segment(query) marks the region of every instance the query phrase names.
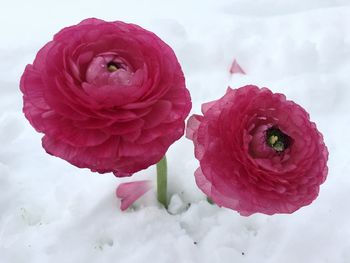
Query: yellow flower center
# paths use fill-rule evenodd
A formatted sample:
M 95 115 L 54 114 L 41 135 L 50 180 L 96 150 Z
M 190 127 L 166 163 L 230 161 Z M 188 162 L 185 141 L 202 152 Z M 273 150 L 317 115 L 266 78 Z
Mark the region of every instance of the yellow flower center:
M 290 143 L 290 137 L 277 128 L 271 127 L 273 128 L 268 129 L 266 133 L 266 143 L 277 152 L 282 152 L 287 148 L 289 147 Z
M 270 135 L 269 142 L 272 146 L 273 145 L 278 141 L 278 136 L 274 135 L 272 135 L 271 137 Z
M 117 71 L 120 67 L 121 66 L 114 62 L 109 62 L 107 65 L 107 69 L 109 72 L 113 72 Z

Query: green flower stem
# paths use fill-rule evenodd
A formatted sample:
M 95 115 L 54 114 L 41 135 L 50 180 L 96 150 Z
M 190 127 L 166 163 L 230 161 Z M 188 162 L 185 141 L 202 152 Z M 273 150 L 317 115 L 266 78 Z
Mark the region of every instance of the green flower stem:
M 164 156 L 157 164 L 157 198 L 160 203 L 166 208 L 168 207 L 167 198 L 167 165 L 166 156 Z
M 208 203 L 212 205 L 216 205 L 215 204 L 211 198 L 208 197 L 206 198 Z

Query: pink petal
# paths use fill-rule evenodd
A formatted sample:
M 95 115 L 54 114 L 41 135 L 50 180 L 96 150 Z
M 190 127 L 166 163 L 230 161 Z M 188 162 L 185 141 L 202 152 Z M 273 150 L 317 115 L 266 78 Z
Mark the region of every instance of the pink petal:
M 144 123 L 144 128 L 149 129 L 147 128 L 152 128 L 158 125 L 164 120 L 166 119 L 169 114 L 171 110 L 172 106 L 171 102 L 163 100 L 159 100 L 153 107 L 151 112 L 146 116 L 144 117 L 145 125 Z
M 230 72 L 232 75 L 237 73 L 242 74 L 246 75 L 244 74 L 247 74 L 245 72 L 237 62 L 235 58 L 234 61 L 232 63 L 230 70 Z
M 211 197 L 212 195 L 212 185 L 210 181 L 205 177 L 200 167 L 195 171 L 195 179 L 198 186 L 208 197 Z
M 116 196 L 121 199 L 121 204 L 120 208 L 123 212 L 125 210 L 131 205 L 138 199 L 152 188 L 151 181 L 149 180 L 144 180 L 142 181 L 137 181 L 133 182 L 123 183 L 118 186 L 116 190 Z
M 187 123 L 186 132 L 186 138 L 193 140 L 194 133 L 197 131 L 202 119 L 203 119 L 203 116 L 197 115 L 193 115 L 188 119 Z
M 218 101 L 216 100 L 213 101 L 205 103 L 202 104 L 201 109 L 202 113 L 204 114 Z

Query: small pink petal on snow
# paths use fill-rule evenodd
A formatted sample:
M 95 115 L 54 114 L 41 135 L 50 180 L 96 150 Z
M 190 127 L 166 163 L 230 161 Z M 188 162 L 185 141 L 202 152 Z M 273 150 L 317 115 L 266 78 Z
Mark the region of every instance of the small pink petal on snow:
M 120 209 L 123 211 L 127 209 L 131 205 L 138 199 L 152 188 L 152 185 L 150 180 L 141 180 L 143 181 L 138 181 L 132 182 L 122 183 L 117 187 L 116 192 L 116 196 L 121 199 L 121 204 Z
M 230 70 L 230 72 L 232 75 L 237 73 L 242 74 L 246 75 L 244 74 L 246 74 L 244 70 L 241 67 L 236 60 L 235 58 L 234 61 L 232 63 Z

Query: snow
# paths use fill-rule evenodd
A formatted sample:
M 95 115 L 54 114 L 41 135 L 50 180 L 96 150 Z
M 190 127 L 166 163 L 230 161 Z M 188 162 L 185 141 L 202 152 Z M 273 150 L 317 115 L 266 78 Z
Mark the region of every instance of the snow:
M 332 263 L 350 263 L 350 210 L 347 202 L 350 198 L 350 167 L 349 150 L 350 116 L 349 112 L 350 94 L 349 80 L 350 64 L 350 3 L 346 0 L 274 1 L 270 0 L 174 1 L 154 0 L 128 1 L 106 0 L 50 1 L 46 0 L 10 1 L 1 0 L 0 21 L 0 220 L 0 263 L 45 262 L 56 263 L 102 262 L 179 262 L 184 263 L 207 262 Z M 322 185 L 319 198 L 310 205 L 290 215 L 240 217 L 236 212 L 209 204 L 195 184 L 193 173 L 198 164 L 193 155 L 193 144 L 184 138 L 172 146 L 168 154 L 170 207 L 168 212 L 159 206 L 155 199 L 155 190 L 149 192 L 125 213 L 119 210 L 120 203 L 114 196 L 118 183 L 141 179 L 155 179 L 155 167 L 141 172 L 134 177 L 119 179 L 110 174 L 100 175 L 70 165 L 64 161 L 46 154 L 41 147 L 40 138 L 21 113 L 22 97 L 17 84 L 26 64 L 32 62 L 38 49 L 51 39 L 54 33 L 65 26 L 72 25 L 87 17 L 97 17 L 107 20 L 120 20 L 136 23 L 156 33 L 173 47 L 183 67 L 193 101 L 193 113 L 199 113 L 201 103 L 221 97 L 228 86 L 237 87 L 250 83 L 271 88 L 275 92 L 281 92 L 307 109 L 323 134 L 330 153 L 328 180 Z M 229 70 L 234 57 L 248 75 L 230 75 Z

